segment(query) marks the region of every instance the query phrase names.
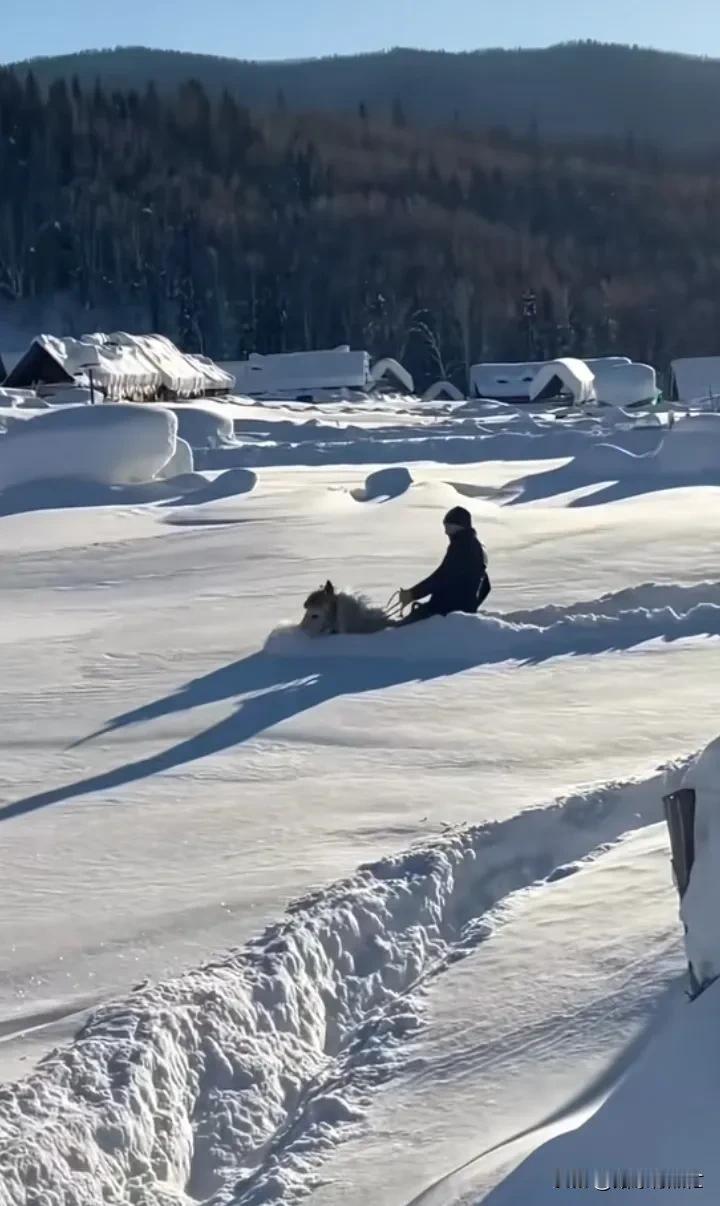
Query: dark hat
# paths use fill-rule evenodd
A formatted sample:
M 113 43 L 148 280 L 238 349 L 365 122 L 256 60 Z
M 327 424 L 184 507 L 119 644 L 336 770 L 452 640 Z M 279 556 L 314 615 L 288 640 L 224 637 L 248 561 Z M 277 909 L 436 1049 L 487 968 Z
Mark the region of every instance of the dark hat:
M 444 524 L 453 524 L 460 528 L 472 529 L 472 518 L 468 510 L 461 506 L 456 506 L 447 513 L 444 518 Z

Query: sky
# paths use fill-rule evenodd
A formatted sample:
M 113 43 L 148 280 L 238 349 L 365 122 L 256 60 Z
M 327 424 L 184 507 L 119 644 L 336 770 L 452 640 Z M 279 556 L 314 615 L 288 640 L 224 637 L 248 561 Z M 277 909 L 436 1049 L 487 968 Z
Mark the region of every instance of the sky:
M 125 0 L 115 5 L 91 0 L 22 0 L 4 5 L 0 61 L 71 52 L 75 50 L 133 44 L 259 59 L 302 58 L 406 46 L 464 50 L 493 46 L 539 46 L 580 38 L 629 43 L 720 57 L 720 0 L 585 0 L 201 0 Z

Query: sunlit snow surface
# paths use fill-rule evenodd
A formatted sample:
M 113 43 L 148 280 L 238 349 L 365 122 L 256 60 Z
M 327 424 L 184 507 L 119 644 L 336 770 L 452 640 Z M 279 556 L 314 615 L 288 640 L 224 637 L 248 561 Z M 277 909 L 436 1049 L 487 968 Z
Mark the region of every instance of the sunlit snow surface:
M 681 782 L 689 757 L 718 734 L 709 700 L 720 669 L 720 580 L 716 554 L 720 507 L 720 442 L 710 417 L 639 431 L 619 415 L 570 424 L 479 405 L 421 410 L 399 399 L 363 407 L 240 406 L 231 470 L 194 501 L 36 509 L 30 497 L 0 519 L 0 614 L 3 872 L 0 887 L 0 1202 L 4 1204 L 312 1203 L 319 1205 L 550 1201 L 549 1166 L 568 1160 L 610 1159 L 602 1125 L 616 1101 L 628 1143 L 647 1066 L 654 1045 L 682 1052 L 690 1005 L 683 997 L 684 953 L 662 822 L 661 794 Z M 293 629 L 307 592 L 330 578 L 381 602 L 431 569 L 443 552 L 442 514 L 457 502 L 470 507 L 489 553 L 493 591 L 482 616 L 443 619 L 397 633 L 310 640 Z M 583 1144 L 545 1155 L 546 1142 Z

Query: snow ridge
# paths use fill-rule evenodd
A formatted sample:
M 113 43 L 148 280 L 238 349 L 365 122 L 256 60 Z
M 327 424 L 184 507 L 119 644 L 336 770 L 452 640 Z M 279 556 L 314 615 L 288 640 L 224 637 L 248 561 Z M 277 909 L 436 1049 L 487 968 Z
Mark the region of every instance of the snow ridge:
M 660 794 L 678 782 L 684 765 L 673 762 L 646 780 L 609 784 L 497 822 L 453 831 L 433 842 L 360 868 L 353 877 L 296 902 L 283 920 L 237 954 L 99 1009 L 68 1048 L 50 1054 L 27 1081 L 0 1088 L 0 1204 L 26 1206 L 28 1190 L 37 1191 L 44 1206 L 65 1206 L 70 1184 L 74 1206 L 129 1203 L 135 1206 L 176 1206 L 202 1202 L 218 1206 L 256 1206 L 260 1203 L 293 1203 L 307 1191 L 321 1154 L 359 1124 L 369 1091 L 401 1063 L 403 1037 L 421 1023 L 419 989 L 425 979 L 490 937 L 501 922 L 503 900 L 518 890 L 545 889 L 628 831 L 660 820 Z
M 589 603 L 574 604 L 566 608 L 554 606 L 504 615 L 485 612 L 475 615 L 454 614 L 447 617 L 434 617 L 419 626 L 398 630 L 388 629 L 373 635 L 345 635 L 319 639 L 308 636 L 289 624 L 271 633 L 264 647 L 266 653 L 287 658 L 371 658 L 409 660 L 420 663 L 441 660 L 451 666 L 462 663 L 468 666 L 513 660 L 531 662 L 560 656 L 587 655 L 635 647 L 654 640 L 673 641 L 694 637 L 720 635 L 720 586 L 714 584 L 718 602 L 693 602 L 707 597 L 708 587 L 644 587 L 644 599 L 665 598 L 668 590 L 676 605 L 622 607 L 624 593 Z M 686 610 L 680 609 L 687 590 Z

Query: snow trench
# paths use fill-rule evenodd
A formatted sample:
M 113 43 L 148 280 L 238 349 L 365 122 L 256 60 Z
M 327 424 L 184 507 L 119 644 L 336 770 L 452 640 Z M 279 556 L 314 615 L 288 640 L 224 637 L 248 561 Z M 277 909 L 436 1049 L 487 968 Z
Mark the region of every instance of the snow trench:
M 419 663 L 437 661 L 470 666 L 512 660 L 532 662 L 560 656 L 587 655 L 635 647 L 654 640 L 673 641 L 692 637 L 720 635 L 720 583 L 705 583 L 695 586 L 647 584 L 592 601 L 502 614 L 483 611 L 476 616 L 456 613 L 446 617 L 433 617 L 417 626 L 396 630 L 390 628 L 371 635 L 338 635 L 320 638 L 308 636 L 289 624 L 276 629 L 265 643 L 265 653 L 292 658 L 316 657 L 408 660 Z
M 353 876 L 290 905 L 285 918 L 239 951 L 168 982 L 139 989 L 125 999 L 99 1008 L 68 1047 L 49 1054 L 27 1080 L 0 1088 L 0 1204 L 7 1206 L 95 1206 L 99 1202 L 137 1206 L 251 1206 L 298 1201 L 311 1186 L 324 1152 L 360 1126 L 374 1087 L 402 1067 L 405 1037 L 422 1023 L 422 983 L 494 936 L 502 923 L 503 900 L 519 890 L 547 890 L 629 831 L 662 820 L 661 795 L 678 784 L 685 763 L 674 762 L 644 780 L 608 784 L 498 822 L 455 830 L 426 844 L 360 868 Z

